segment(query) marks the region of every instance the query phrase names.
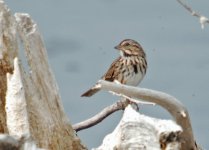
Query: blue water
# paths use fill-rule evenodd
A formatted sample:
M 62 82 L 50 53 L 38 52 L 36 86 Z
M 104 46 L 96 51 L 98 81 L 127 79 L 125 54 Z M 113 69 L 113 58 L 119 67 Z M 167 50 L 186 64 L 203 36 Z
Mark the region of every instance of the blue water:
M 13 12 L 28 12 L 38 24 L 47 48 L 50 63 L 58 83 L 65 110 L 71 122 L 76 123 L 88 118 L 94 115 L 102 109 L 116 101 L 117 97 L 105 92 L 101 92 L 90 98 L 81 98 L 80 95 L 97 81 L 105 72 L 111 63 L 119 54 L 112 48 L 125 38 L 131 38 L 139 41 L 147 53 L 149 68 L 146 77 L 139 86 L 169 93 L 182 101 L 189 110 L 195 137 L 198 143 L 205 149 L 209 149 L 209 119 L 207 115 L 209 112 L 209 53 L 209 26 L 202 30 L 197 18 L 193 17 L 181 6 L 174 0 L 162 0 L 158 1 L 154 0 L 90 0 L 86 1 L 78 0 L 65 0 L 61 1 L 41 0 L 32 1 L 24 0 L 19 1 L 5 0 Z M 104 136 L 113 131 L 122 116 L 122 112 L 117 112 L 103 121 L 99 125 L 78 133 L 79 137 L 89 148 L 96 147 L 100 145 Z M 157 106 L 144 106 L 140 108 L 140 112 L 148 115 L 160 118 L 170 118 L 169 114 L 164 110 Z M 196 1 L 192 0 L 187 2 L 196 10 L 209 17 L 209 1 L 203 0 Z

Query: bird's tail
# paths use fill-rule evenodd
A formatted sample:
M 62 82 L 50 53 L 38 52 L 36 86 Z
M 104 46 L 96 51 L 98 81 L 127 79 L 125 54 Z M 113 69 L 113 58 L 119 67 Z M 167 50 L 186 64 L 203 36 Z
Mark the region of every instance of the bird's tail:
M 99 91 L 100 91 L 100 87 L 98 87 L 97 85 L 93 87 L 81 95 L 81 97 L 90 97 Z

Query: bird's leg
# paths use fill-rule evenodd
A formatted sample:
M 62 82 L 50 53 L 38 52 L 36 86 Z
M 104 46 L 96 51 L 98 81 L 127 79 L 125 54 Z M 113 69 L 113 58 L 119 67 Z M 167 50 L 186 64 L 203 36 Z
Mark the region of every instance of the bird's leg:
M 127 98 L 126 99 L 129 105 L 130 104 L 134 110 L 139 111 L 139 106 L 137 102 L 134 102 L 134 101 Z

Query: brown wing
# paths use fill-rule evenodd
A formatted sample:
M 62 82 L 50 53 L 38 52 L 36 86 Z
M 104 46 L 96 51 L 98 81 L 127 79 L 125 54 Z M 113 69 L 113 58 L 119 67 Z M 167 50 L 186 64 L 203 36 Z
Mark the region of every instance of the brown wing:
M 119 70 L 120 65 L 120 61 L 121 57 L 120 57 L 114 61 L 111 65 L 107 72 L 106 73 L 102 78 L 103 79 L 108 81 L 112 81 L 111 82 L 115 80 L 116 79 L 118 79 L 119 71 L 116 70 Z
M 120 71 L 119 72 L 120 68 L 118 67 L 124 67 L 121 64 L 121 57 L 120 57 L 114 61 L 111 65 L 107 72 L 106 73 L 102 78 L 104 80 L 110 81 L 111 82 L 115 80 L 115 79 L 118 80 Z M 83 94 L 80 96 L 84 97 L 83 96 L 89 97 L 93 95 L 99 91 L 101 89 L 99 88 L 95 86 L 94 86 Z M 121 83 L 123 83 L 122 81 Z

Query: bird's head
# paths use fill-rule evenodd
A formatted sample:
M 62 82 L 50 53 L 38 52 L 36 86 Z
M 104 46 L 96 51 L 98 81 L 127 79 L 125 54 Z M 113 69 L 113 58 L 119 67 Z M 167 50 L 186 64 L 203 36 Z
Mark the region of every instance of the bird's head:
M 127 39 L 123 40 L 123 41 L 118 44 L 120 45 L 115 46 L 115 49 L 120 50 L 120 52 L 121 56 L 125 57 L 130 56 L 138 56 L 145 57 L 145 53 L 142 48 L 140 44 L 134 40 L 130 39 Z

